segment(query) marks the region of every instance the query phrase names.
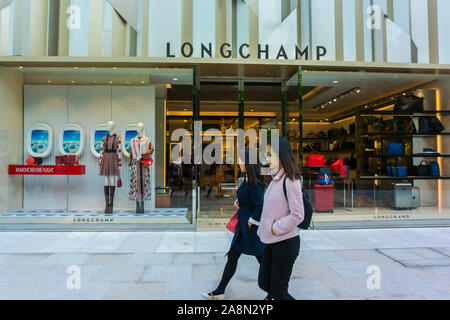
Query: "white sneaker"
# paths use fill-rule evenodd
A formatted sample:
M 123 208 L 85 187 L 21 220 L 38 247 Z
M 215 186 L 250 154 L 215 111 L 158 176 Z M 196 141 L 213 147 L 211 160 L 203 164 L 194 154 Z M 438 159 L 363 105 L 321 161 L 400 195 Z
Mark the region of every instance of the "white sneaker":
M 210 300 L 225 300 L 226 298 L 225 294 L 214 296 L 211 291 L 211 293 L 207 294 L 209 293 L 202 293 L 202 295 L 205 299 Z

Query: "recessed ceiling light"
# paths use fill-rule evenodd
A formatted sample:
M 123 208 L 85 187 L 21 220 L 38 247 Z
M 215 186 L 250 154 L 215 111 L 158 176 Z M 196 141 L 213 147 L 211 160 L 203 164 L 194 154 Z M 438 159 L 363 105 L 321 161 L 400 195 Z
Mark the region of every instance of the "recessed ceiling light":
M 173 78 L 173 81 L 178 81 L 180 79 L 177 78 Z
M 184 111 L 188 111 L 188 109 L 186 108 L 184 108 Z
M 74 69 L 78 69 L 80 67 L 74 67 Z
M 325 107 L 325 105 L 322 105 L 322 109 L 326 108 Z
M 337 99 L 335 97 L 333 101 L 336 102 L 337 102 Z
M 126 81 L 127 84 L 130 84 L 130 81 Z
M 51 80 L 48 80 L 48 83 L 51 83 Z
M 73 79 L 71 82 L 72 84 L 76 82 L 74 81 Z
M 253 112 L 256 110 L 252 109 L 249 111 Z
M 109 81 L 110 84 L 113 84 L 113 81 Z
M 115 70 L 118 68 L 116 67 L 111 68 L 114 70 Z
M 24 67 L 23 66 L 19 66 L 19 69 L 23 69 Z
M 140 83 L 144 84 L 146 82 L 144 80 Z
M 335 84 L 340 83 L 338 82 L 340 81 L 336 80 L 332 82 Z
M 368 105 L 366 105 L 365 107 L 367 110 L 368 106 Z
M 97 81 L 95 80 L 92 82 L 97 83 Z

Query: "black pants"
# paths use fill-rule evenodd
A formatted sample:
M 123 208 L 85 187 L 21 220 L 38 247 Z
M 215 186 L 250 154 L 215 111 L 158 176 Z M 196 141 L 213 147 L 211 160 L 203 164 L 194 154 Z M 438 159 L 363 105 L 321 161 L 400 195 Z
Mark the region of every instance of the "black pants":
M 221 281 L 218 287 L 213 293 L 215 295 L 220 295 L 225 293 L 225 290 L 230 281 L 234 275 L 236 271 L 238 263 L 238 261 L 242 253 L 232 250 L 228 253 L 228 258 L 223 274 Z M 261 263 L 262 256 L 257 256 L 256 259 L 259 261 L 257 262 Z
M 270 297 L 276 300 L 295 300 L 288 292 L 289 281 L 292 274 L 293 266 L 299 254 L 300 248 L 300 237 L 299 236 L 282 241 L 278 243 L 266 245 L 263 257 L 261 262 L 258 281 L 259 287 L 266 292 L 270 293 Z

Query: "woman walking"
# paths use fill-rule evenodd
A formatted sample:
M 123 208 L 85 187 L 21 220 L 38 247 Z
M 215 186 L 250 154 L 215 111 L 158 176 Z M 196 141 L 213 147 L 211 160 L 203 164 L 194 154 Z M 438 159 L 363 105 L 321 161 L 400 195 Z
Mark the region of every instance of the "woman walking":
M 245 179 L 237 191 L 237 199 L 234 206 L 238 209 L 238 223 L 234 237 L 229 251 L 227 255 L 228 259 L 220 283 L 216 289 L 209 293 L 203 293 L 202 296 L 209 300 L 224 300 L 226 288 L 236 271 L 239 258 L 243 254 L 255 256 L 260 264 L 265 245 L 259 239 L 257 232 L 263 206 L 265 182 L 263 178 L 260 174 L 260 165 L 258 161 L 256 164 L 251 164 L 251 159 L 256 159 L 256 148 L 251 151 L 248 148 L 245 152 L 244 157 L 240 157 L 242 163 L 239 164 L 240 170 L 245 175 Z M 255 152 L 255 158 L 250 157 L 251 152 Z
M 269 294 L 269 299 L 280 300 L 296 300 L 288 293 L 288 287 L 294 264 L 299 254 L 300 246 L 300 238 L 297 226 L 303 221 L 304 217 L 303 199 L 300 180 L 301 174 L 290 146 L 289 141 L 285 138 L 280 138 L 278 146 L 268 145 L 268 158 L 270 166 L 274 173 L 273 179 L 265 193 L 263 210 L 258 234 L 262 242 L 266 244 L 264 254 L 260 266 L 258 282 L 260 288 Z M 285 196 L 284 185 L 287 192 Z

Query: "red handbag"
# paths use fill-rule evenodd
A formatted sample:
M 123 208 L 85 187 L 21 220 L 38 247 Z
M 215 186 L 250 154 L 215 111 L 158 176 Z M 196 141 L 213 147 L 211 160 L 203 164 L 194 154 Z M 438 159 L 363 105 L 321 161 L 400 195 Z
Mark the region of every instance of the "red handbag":
M 226 228 L 233 233 L 235 233 L 237 228 L 238 220 L 238 212 L 237 210 L 230 220 L 227 225 Z
M 117 188 L 121 188 L 122 186 L 122 181 L 123 180 L 119 179 L 117 181 Z
M 343 160 L 344 159 L 340 159 L 336 161 L 331 164 L 330 169 L 332 171 L 340 171 L 340 168 L 344 165 Z
M 313 151 L 311 154 L 306 156 L 306 166 L 311 167 L 321 167 L 326 166 L 326 163 L 325 156 L 324 156 L 320 154 L 316 151 Z

